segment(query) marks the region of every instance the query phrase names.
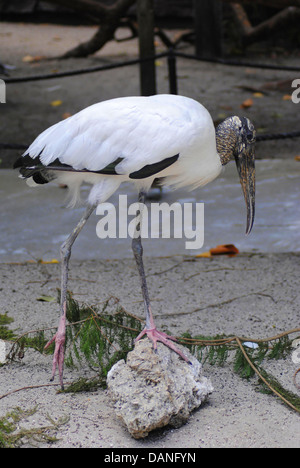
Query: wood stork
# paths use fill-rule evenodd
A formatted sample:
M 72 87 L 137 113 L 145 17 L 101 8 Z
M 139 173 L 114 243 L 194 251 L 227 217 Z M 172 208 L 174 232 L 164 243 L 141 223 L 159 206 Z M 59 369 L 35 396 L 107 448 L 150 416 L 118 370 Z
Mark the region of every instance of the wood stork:
M 134 183 L 139 193 L 139 201 L 143 204 L 145 194 L 150 188 L 154 180 L 159 177 L 162 183 L 176 188 L 186 186 L 194 188 L 207 184 L 219 175 L 223 166 L 233 159 L 236 163 L 247 207 L 247 223 L 246 234 L 250 233 L 254 222 L 255 202 L 255 130 L 253 125 L 247 118 L 229 117 L 215 129 L 210 113 L 199 103 L 187 97 L 171 95 L 156 95 L 148 97 L 130 97 L 118 98 L 95 104 L 68 118 L 52 126 L 39 135 L 24 154 L 14 163 L 14 168 L 19 168 L 21 176 L 31 185 L 45 184 L 54 179 L 70 188 L 73 204 L 78 199 L 81 183 L 86 182 L 92 185 L 87 201 L 87 206 L 84 216 L 61 248 L 62 268 L 61 291 L 61 314 L 57 333 L 46 347 L 55 340 L 55 348 L 52 371 L 52 381 L 58 365 L 61 386 L 63 386 L 63 372 L 68 271 L 72 245 L 97 205 L 107 200 L 118 188 L 122 182 L 129 181 Z M 139 222 L 137 222 L 136 235 L 132 242 L 132 247 L 140 277 L 146 317 L 146 327 L 137 340 L 147 335 L 156 348 L 158 340 L 187 360 L 183 353 L 175 347 L 174 339 L 156 329 L 151 309 L 142 256 L 143 254 Z

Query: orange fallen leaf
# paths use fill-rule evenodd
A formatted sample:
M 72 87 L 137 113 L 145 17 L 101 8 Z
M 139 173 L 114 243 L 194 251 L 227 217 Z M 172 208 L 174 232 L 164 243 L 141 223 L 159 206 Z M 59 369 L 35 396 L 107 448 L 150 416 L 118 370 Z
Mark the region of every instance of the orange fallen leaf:
M 44 56 L 35 56 L 27 55 L 23 57 L 22 61 L 26 63 L 38 62 L 45 58 Z
M 61 105 L 62 103 L 62 101 L 60 100 L 56 100 L 54 101 L 53 101 L 50 103 L 52 107 L 57 107 Z
M 31 56 L 31 55 L 27 55 L 23 57 L 22 60 L 22 61 L 26 63 L 27 62 L 29 63 L 34 61 L 34 57 Z
M 68 112 L 66 112 L 62 114 L 62 118 L 65 119 L 69 118 L 69 116 L 70 118 L 72 114 Z
M 253 93 L 253 96 L 257 98 L 263 98 L 264 96 L 264 94 L 260 92 L 257 92 Z
M 239 254 L 239 250 L 232 244 L 227 244 L 225 245 L 220 245 L 210 249 L 209 251 L 196 255 L 196 258 L 209 258 L 213 256 L 220 255 L 225 255 L 234 256 L 238 254 Z
M 59 264 L 59 261 L 57 259 L 53 259 L 49 261 L 45 261 L 41 260 L 41 264 Z
M 249 108 L 253 106 L 253 101 L 252 99 L 248 99 L 246 100 L 242 103 L 240 107 L 243 109 L 245 109 Z
M 232 244 L 228 244 L 226 245 L 220 245 L 214 248 L 210 249 L 210 253 L 213 255 L 231 255 L 231 256 L 239 254 L 239 250 Z
M 292 100 L 292 96 L 287 94 L 285 95 L 284 95 L 282 99 L 285 101 L 288 101 Z
M 204 252 L 200 254 L 198 254 L 197 253 L 196 258 L 210 258 L 212 255 L 210 251 L 206 252 Z
M 299 161 L 300 163 L 300 155 L 296 155 L 298 156 L 295 156 L 294 160 L 295 158 L 295 161 Z
M 34 58 L 34 62 L 38 62 L 43 60 L 44 58 L 45 60 L 45 56 L 41 56 L 43 55 L 39 56 L 35 56 Z

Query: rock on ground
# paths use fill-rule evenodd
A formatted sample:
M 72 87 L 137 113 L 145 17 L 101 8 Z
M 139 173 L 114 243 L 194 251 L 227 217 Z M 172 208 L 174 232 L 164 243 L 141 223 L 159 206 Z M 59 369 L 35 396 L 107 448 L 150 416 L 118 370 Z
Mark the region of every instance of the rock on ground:
M 2 340 L 0 340 L 0 364 L 5 364 L 6 362 L 6 342 Z
M 186 363 L 175 353 L 159 342 L 157 353 L 154 352 L 152 344 L 147 338 L 138 342 L 133 351 L 128 354 L 127 361 L 121 360 L 112 368 L 108 375 L 107 382 L 109 390 L 115 405 L 116 414 L 123 422 L 132 436 L 137 439 L 144 438 L 153 430 L 169 425 L 177 428 L 187 422 L 191 413 L 203 403 L 213 391 L 212 383 L 202 375 L 202 366 L 189 352 L 186 348 L 178 345 L 190 359 L 192 365 Z

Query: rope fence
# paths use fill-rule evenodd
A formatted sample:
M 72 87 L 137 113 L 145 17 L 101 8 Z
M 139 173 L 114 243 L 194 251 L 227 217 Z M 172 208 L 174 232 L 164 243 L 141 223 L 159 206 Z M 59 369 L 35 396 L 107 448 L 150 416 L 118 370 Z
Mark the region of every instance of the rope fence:
M 290 139 L 300 137 L 300 131 L 296 131 L 294 132 L 287 133 L 269 134 L 265 134 L 257 135 L 256 141 L 259 142 L 284 139 Z M 29 143 L 28 145 L 22 144 L 15 144 L 1 143 L 0 141 L 0 150 L 24 150 L 24 151 L 29 147 Z
M 81 69 L 73 70 L 62 72 L 57 72 L 48 74 L 30 75 L 30 76 L 11 78 L 5 79 L 5 84 L 14 84 L 18 83 L 38 81 L 54 79 L 74 76 L 78 75 L 87 74 L 121 68 L 128 66 L 137 65 L 142 63 L 160 59 L 168 56 L 167 52 L 143 59 L 134 59 L 126 61 L 113 63 L 105 65 L 98 66 Z
M 300 72 L 300 67 L 282 66 L 278 65 L 257 63 L 245 61 L 240 61 L 231 59 L 213 58 L 206 58 L 197 56 L 192 54 L 182 53 L 171 48 L 168 51 L 160 53 L 148 58 L 141 59 L 141 58 L 104 65 L 68 71 L 47 74 L 31 75 L 22 77 L 10 78 L 5 79 L 5 84 L 12 84 L 26 82 L 45 80 L 67 77 L 104 71 L 140 64 L 144 62 L 153 61 L 163 58 L 170 58 L 174 60 L 177 58 L 182 58 L 190 60 L 194 60 L 203 62 L 219 64 L 229 66 L 266 69 L 282 71 L 287 71 Z
M 170 94 L 178 94 L 177 59 L 179 58 L 204 62 L 212 63 L 229 66 L 266 69 L 272 70 L 300 72 L 300 67 L 283 66 L 270 64 L 264 64 L 245 61 L 239 61 L 231 59 L 213 58 L 215 59 L 201 57 L 191 54 L 183 53 L 171 48 L 167 51 L 148 58 L 139 58 L 105 65 L 48 74 L 43 74 L 4 79 L 7 85 L 19 83 L 39 81 L 44 80 L 48 80 L 106 71 L 136 65 L 140 65 L 145 62 L 154 61 L 162 58 L 166 58 L 168 63 L 169 79 L 169 90 Z M 270 134 L 261 134 L 257 136 L 257 142 L 295 138 L 300 137 L 300 130 L 286 133 Z M 0 150 L 26 150 L 29 145 L 22 144 L 0 143 Z

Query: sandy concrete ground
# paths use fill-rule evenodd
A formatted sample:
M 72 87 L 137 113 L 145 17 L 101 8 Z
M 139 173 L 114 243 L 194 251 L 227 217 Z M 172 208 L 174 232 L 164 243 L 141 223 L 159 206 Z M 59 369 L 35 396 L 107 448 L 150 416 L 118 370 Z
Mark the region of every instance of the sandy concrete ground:
M 52 447 L 159 448 L 266 447 L 299 447 L 300 436 L 299 415 L 291 411 L 272 396 L 258 393 L 255 388 L 255 384 L 242 380 L 233 373 L 232 366 L 229 362 L 222 368 L 205 365 L 205 375 L 211 378 L 215 390 L 207 404 L 193 414 L 188 423 L 180 429 L 165 429 L 152 434 L 144 441 L 134 441 L 115 417 L 109 396 L 105 391 L 79 394 L 56 394 L 56 388 L 50 387 L 21 391 L 1 400 L 0 415 L 5 414 L 8 409 L 17 406 L 28 409 L 38 404 L 38 413 L 25 421 L 24 426 L 35 427 L 45 424 L 47 413 L 55 419 L 67 414 L 70 418 L 68 423 L 60 428 L 57 435 L 61 439 Z M 159 327 L 167 326 L 176 336 L 187 330 L 193 334 L 202 333 L 209 335 L 219 333 L 245 335 L 256 338 L 268 337 L 295 327 L 299 322 L 299 255 L 286 254 L 252 255 L 243 254 L 234 258 L 199 259 L 187 262 L 185 257 L 146 259 L 146 266 L 154 313 Z M 55 295 L 59 279 L 59 265 L 7 265 L 1 264 L 2 285 L 1 308 L 16 320 L 11 326 L 20 332 L 56 325 L 58 309 L 57 303 L 39 303 L 36 299 L 42 295 Z M 100 261 L 72 262 L 70 288 L 78 300 L 93 304 L 98 303 L 112 295 L 117 296 L 126 310 L 143 317 L 143 310 L 134 261 L 126 259 L 115 261 Z M 43 356 L 36 352 L 28 352 L 20 363 L 13 363 L 1 368 L 0 376 L 1 394 L 25 386 L 48 383 L 51 366 L 51 356 Z M 270 362 L 267 367 L 288 389 L 295 391 L 292 381 L 297 366 L 290 356 L 285 360 Z M 71 381 L 80 375 L 91 376 L 91 372 L 65 369 L 65 381 Z
M 134 441 L 115 418 L 108 394 L 104 391 L 80 394 L 56 394 L 56 387 L 45 387 L 14 393 L 0 401 L 0 417 L 16 405 L 28 410 L 38 404 L 38 412 L 23 423 L 29 428 L 47 424 L 47 413 L 55 419 L 67 414 L 71 420 L 58 430 L 59 442 L 51 446 L 41 443 L 41 447 L 165 448 L 262 447 L 300 447 L 300 417 L 271 396 L 258 393 L 254 385 L 235 376 L 230 362 L 222 368 L 205 365 L 205 375 L 211 378 L 215 390 L 206 406 L 193 414 L 188 424 L 177 430 L 163 429 L 143 441 Z M 232 258 L 222 257 L 189 261 L 182 255 L 173 255 L 167 258 L 153 258 L 146 252 L 146 268 L 154 312 L 159 327 L 167 327 L 175 335 L 187 331 L 209 335 L 220 333 L 246 335 L 253 338 L 269 337 L 299 326 L 299 249 L 283 253 L 270 253 L 267 248 L 262 252 L 248 253 L 245 246 L 239 256 Z M 116 96 L 139 93 L 136 68 L 129 68 L 120 75 L 110 71 L 103 77 L 92 75 L 67 81 L 62 80 L 8 87 L 8 104 L 1 108 L 1 139 L 20 143 L 31 141 L 42 129 L 59 120 L 64 112 L 72 113 L 95 101 Z M 180 62 L 180 92 L 202 100 L 216 118 L 225 113 L 241 112 L 239 103 L 252 96 L 254 100 L 253 108 L 242 112 L 254 119 L 257 126 L 267 131 L 294 131 L 299 113 L 296 105 L 282 99 L 282 92 L 274 92 L 263 98 L 256 98 L 236 86 L 243 85 L 259 86 L 268 81 L 290 78 L 286 73 L 240 69 Z M 42 303 L 35 300 L 42 295 L 55 295 L 59 282 L 59 265 L 26 264 L 1 264 L 1 313 L 7 312 L 15 321 L 10 327 L 20 332 L 57 325 L 58 308 L 56 303 Z M 57 55 L 91 33 L 91 28 L 74 28 L 1 24 L 2 62 L 17 65 L 16 75 L 59 69 L 78 68 L 115 59 L 116 49 L 110 45 L 100 54 L 85 61 L 22 63 L 24 55 Z M 86 260 L 74 258 L 71 263 L 70 288 L 77 299 L 91 304 L 102 302 L 112 295 L 117 296 L 126 310 L 142 317 L 141 297 L 134 263 L 131 258 Z M 1 395 L 22 387 L 48 383 L 52 358 L 30 351 L 21 362 L 11 363 L 0 370 Z M 293 158 L 299 151 L 299 141 L 260 144 L 258 150 L 259 157 Z M 295 392 L 292 380 L 297 367 L 289 355 L 285 360 L 269 362 L 267 367 L 286 387 Z M 166 64 L 158 63 L 159 92 L 167 91 Z M 132 41 L 119 49 L 121 56 L 134 56 L 136 44 Z M 66 369 L 66 380 L 72 380 L 81 375 L 89 376 L 87 369 L 80 371 Z M 7 161 L 16 157 L 4 152 L 0 158 Z M 55 100 L 62 100 L 62 106 L 52 107 L 50 103 Z

